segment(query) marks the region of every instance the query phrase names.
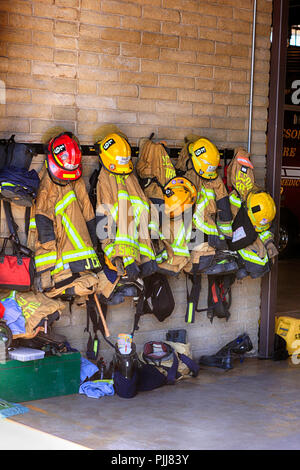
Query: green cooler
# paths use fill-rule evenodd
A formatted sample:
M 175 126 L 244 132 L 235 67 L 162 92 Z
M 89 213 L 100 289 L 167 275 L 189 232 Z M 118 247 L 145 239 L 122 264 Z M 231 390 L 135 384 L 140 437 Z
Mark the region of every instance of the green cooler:
M 9 360 L 4 364 L 0 364 L 0 398 L 12 402 L 23 402 L 63 395 L 75 394 L 79 393 L 80 379 L 81 353 L 77 352 L 72 352 L 68 353 L 64 353 L 60 356 L 46 356 L 42 359 L 37 359 L 25 362 L 14 360 Z

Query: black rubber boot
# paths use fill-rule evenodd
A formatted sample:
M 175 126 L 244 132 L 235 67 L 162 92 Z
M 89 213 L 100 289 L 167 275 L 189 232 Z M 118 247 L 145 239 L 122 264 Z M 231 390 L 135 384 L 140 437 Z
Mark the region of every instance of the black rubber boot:
M 241 356 L 250 351 L 253 349 L 253 346 L 250 338 L 248 334 L 244 333 L 244 334 L 238 336 L 237 338 L 230 342 L 225 345 L 217 354 L 221 354 L 222 355 L 228 351 L 232 352 L 231 353 L 231 354 L 235 354 Z
M 246 333 L 239 336 L 235 339 L 227 344 L 222 348 L 214 355 L 206 356 L 201 356 L 199 360 L 199 364 L 208 366 L 217 367 L 228 370 L 233 368 L 233 360 L 235 356 L 239 356 L 241 362 L 243 361 L 245 353 L 251 351 L 253 347 L 250 337 Z
M 221 368 L 225 370 L 228 370 L 233 368 L 232 358 L 230 352 L 229 352 L 223 356 L 218 354 L 214 355 L 202 356 L 200 357 L 199 364 L 208 366 Z

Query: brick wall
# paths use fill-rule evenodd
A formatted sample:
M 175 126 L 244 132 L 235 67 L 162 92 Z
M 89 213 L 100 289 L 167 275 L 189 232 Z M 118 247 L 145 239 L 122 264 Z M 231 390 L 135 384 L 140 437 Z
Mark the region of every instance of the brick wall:
M 252 30 L 252 0 L 138 0 L 132 1 L 112 0 L 0 0 L 0 71 L 1 89 L 5 86 L 6 104 L 0 104 L 0 138 L 15 134 L 18 141 L 38 142 L 45 141 L 50 128 L 59 126 L 75 132 L 83 144 L 93 143 L 99 126 L 105 123 L 115 123 L 127 134 L 131 143 L 136 146 L 139 139 L 153 133 L 171 146 L 181 146 L 183 137 L 190 132 L 202 134 L 210 138 L 220 147 L 247 146 Z M 246 328 L 256 341 L 260 302 L 260 281 L 248 280 L 236 283 L 233 290 L 232 316 L 228 322 L 217 320 L 211 325 L 204 314 L 198 314 L 197 323 L 187 328 L 196 353 L 212 350 Z M 258 182 L 263 184 L 265 169 L 266 137 L 272 0 L 258 0 L 257 6 L 252 153 Z M 141 332 L 136 335 L 138 343 L 145 339 L 162 338 L 168 328 L 184 327 L 185 295 L 184 279 L 171 279 L 176 298 L 176 309 L 170 320 L 161 324 L 147 316 L 141 320 Z M 76 309 L 71 317 L 67 312 L 56 327 L 74 340 L 75 347 L 85 348 L 86 337 L 83 333 L 85 319 L 83 309 Z M 117 333 L 131 325 L 132 307 L 128 304 L 109 310 L 108 319 L 113 333 Z M 96 158 L 84 157 L 85 178 L 97 164 Z M 206 304 L 206 289 L 204 280 L 201 303 Z M 42 159 L 40 155 L 32 164 L 37 168 L 41 166 Z M 17 210 L 17 218 L 22 219 L 22 210 Z M 2 220 L 2 232 L 6 230 Z

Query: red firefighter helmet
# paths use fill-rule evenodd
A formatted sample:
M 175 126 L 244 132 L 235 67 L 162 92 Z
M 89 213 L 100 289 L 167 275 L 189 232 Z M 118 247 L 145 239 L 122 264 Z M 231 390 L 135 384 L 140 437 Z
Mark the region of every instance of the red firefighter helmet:
M 74 181 L 80 178 L 82 174 L 82 166 L 81 161 L 82 153 L 80 145 L 76 137 L 71 133 L 65 132 L 51 139 L 48 145 L 48 150 L 46 156 L 46 165 L 52 179 L 60 183 Z

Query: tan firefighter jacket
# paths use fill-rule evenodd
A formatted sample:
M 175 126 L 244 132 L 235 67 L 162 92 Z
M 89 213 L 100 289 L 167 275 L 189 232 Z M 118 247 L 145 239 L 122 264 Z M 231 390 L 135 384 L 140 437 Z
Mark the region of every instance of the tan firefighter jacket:
M 221 249 L 226 247 L 224 240 L 232 238 L 232 218 L 227 190 L 220 176 L 213 180 L 206 180 L 202 178 L 193 170 L 188 153 L 188 144 L 200 138 L 200 136 L 190 135 L 185 138 L 185 143 L 180 152 L 176 167 L 177 172 L 188 178 L 197 187 L 197 199 L 193 215 L 193 226 L 194 240 L 191 252 L 191 262 L 196 265 L 203 256 L 205 265 L 205 258 L 214 256 L 216 249 Z
M 255 182 L 254 169 L 250 159 L 250 154 L 244 149 L 240 147 L 235 149 L 234 156 L 228 167 L 227 174 L 227 183 L 231 190 L 229 197 L 233 218 L 234 220 L 242 205 L 245 206 L 248 193 L 253 189 L 258 187 Z M 270 230 L 266 230 L 257 234 L 257 239 L 245 248 L 238 250 L 238 254 L 249 272 L 265 273 L 264 267 L 268 265 L 269 259 L 272 259 L 279 253 L 274 243 L 274 235 Z
M 42 293 L 35 293 L 31 291 L 22 293 L 18 292 L 16 294 L 16 300 L 22 310 L 22 313 L 25 319 L 26 334 L 13 335 L 13 339 L 20 338 L 24 338 L 29 339 L 34 337 L 40 331 L 44 331 L 44 327 L 38 327 L 40 321 L 46 318 L 57 311 L 61 315 L 62 311 L 65 307 L 65 303 L 57 299 L 50 299 Z
M 41 275 L 44 282 L 42 286 L 43 290 L 65 287 L 74 282 L 74 278 L 79 278 L 81 273 L 100 269 L 100 263 L 94 248 L 96 244 L 95 229 L 95 215 L 89 199 L 83 178 L 63 186 L 54 183 L 45 168 L 43 168 L 39 190 L 35 204 L 32 208 L 29 228 L 28 245 L 35 253 L 35 264 L 37 273 Z
M 157 271 L 157 265 L 149 228 L 151 215 L 149 202 L 140 186 L 137 178 L 134 173 L 124 176 L 116 175 L 109 172 L 102 167 L 100 171 L 97 184 L 96 227 L 96 233 L 104 253 L 113 264 L 116 265 L 116 259 L 121 261 L 126 272 L 129 277 L 134 269 L 138 275 L 145 276 Z
M 176 172 L 172 162 L 164 146 L 161 142 L 156 143 L 149 139 L 144 139 L 140 144 L 139 157 L 136 166 L 138 175 L 144 184 L 143 189 L 146 195 L 151 201 L 153 210 L 152 211 L 151 228 L 161 235 L 159 239 L 153 239 L 156 258 L 160 271 L 172 274 L 177 274 L 188 263 L 190 256 L 188 246 L 191 224 L 191 216 L 188 222 L 184 216 L 171 219 L 165 217 L 164 210 L 164 194 L 161 186 L 165 186 L 170 180 L 176 176 Z M 153 203 L 157 210 L 157 215 L 153 207 Z M 159 184 L 154 181 L 154 177 L 158 180 Z

